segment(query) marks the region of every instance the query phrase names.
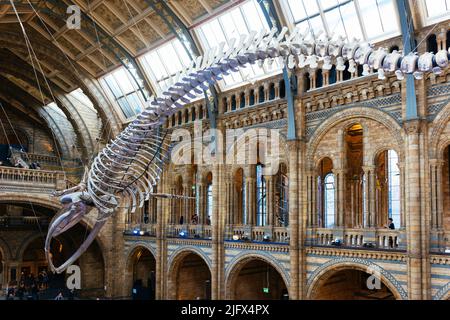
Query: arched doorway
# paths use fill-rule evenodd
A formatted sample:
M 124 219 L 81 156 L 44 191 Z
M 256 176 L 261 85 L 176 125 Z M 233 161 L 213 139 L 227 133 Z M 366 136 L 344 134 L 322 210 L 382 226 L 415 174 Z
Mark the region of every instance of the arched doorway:
M 19 287 L 22 281 L 27 290 L 35 283 L 43 290 L 39 299 L 53 299 L 57 295 L 58 291 L 63 291 L 63 296 L 69 296 L 69 291 L 67 288 L 66 281 L 69 274 L 64 273 L 60 274 L 54 274 L 49 270 L 44 250 L 45 231 L 26 242 L 21 250 L 20 255 L 21 260 L 17 278 Z M 103 257 L 103 253 L 97 241 L 94 241 L 89 247 L 74 264 L 80 268 L 81 284 L 81 289 L 76 291 L 75 296 L 81 299 L 91 299 L 105 296 L 105 265 Z M 51 241 L 50 252 L 54 266 L 58 266 L 65 262 L 79 247 L 90 232 L 87 227 L 80 224 L 78 224 Z M 44 281 L 45 273 L 48 277 L 48 281 Z
M 312 300 L 395 300 L 395 295 L 391 289 L 379 278 L 356 268 L 347 267 L 349 268 L 338 268 L 325 273 L 313 285 L 312 292 L 308 298 Z
M 133 300 L 155 300 L 156 278 L 156 260 L 152 253 L 147 248 L 141 247 L 137 247 L 129 257 L 127 272 L 129 273 L 126 288 L 126 295 L 131 295 Z
M 209 267 L 203 258 L 199 255 L 193 252 L 184 252 L 176 259 L 173 266 L 169 272 L 169 288 L 168 295 L 170 299 L 183 300 L 211 300 L 211 273 Z
M 279 271 L 271 264 L 261 259 L 255 258 L 250 258 L 239 263 L 231 273 L 229 277 L 227 288 L 228 291 L 227 298 L 233 300 L 277 300 L 288 299 L 288 290 L 285 282 Z

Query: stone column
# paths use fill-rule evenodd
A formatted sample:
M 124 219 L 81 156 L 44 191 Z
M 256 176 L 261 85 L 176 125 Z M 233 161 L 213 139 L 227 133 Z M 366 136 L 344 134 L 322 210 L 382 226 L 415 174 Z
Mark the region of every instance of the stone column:
M 373 165 L 370 170 L 370 174 L 369 195 L 369 201 L 370 221 L 370 225 L 373 229 L 377 227 L 377 222 L 376 201 L 376 179 L 375 168 Z
M 274 180 L 274 176 L 265 176 L 266 184 L 266 194 L 267 202 L 266 200 L 267 208 L 267 221 L 266 225 L 269 226 L 273 227 L 274 225 L 274 201 L 275 195 Z
M 275 95 L 275 99 L 279 99 L 280 97 L 280 87 L 279 82 L 276 82 L 274 85 Z
M 362 168 L 364 172 L 363 189 L 363 227 L 365 228 L 369 228 L 371 227 L 370 214 L 370 187 L 369 189 L 370 181 L 370 172 L 371 168 L 366 166 Z
M 422 247 L 424 239 L 422 228 L 423 227 L 421 201 L 421 186 L 420 182 L 421 176 L 420 127 L 420 120 L 410 121 L 405 123 L 406 137 L 406 155 L 405 159 L 406 179 L 407 209 L 407 239 L 408 243 L 407 247 L 408 277 L 408 291 L 409 299 L 416 300 L 421 300 L 423 297 L 423 273 L 422 273 L 424 254 L 429 254 L 423 252 Z
M 204 183 L 203 182 L 199 182 L 198 185 L 199 199 L 198 197 L 199 205 L 199 223 L 201 224 L 205 224 L 206 222 L 205 203 L 206 205 L 206 187 Z
M 297 300 L 301 297 L 299 282 L 300 281 L 299 274 L 299 252 L 300 248 L 299 243 L 300 242 L 299 235 L 299 219 L 300 217 L 298 208 L 299 202 L 299 198 L 298 169 L 298 141 L 288 141 L 289 155 L 289 215 L 290 237 L 290 241 L 289 245 L 290 251 L 291 283 L 289 292 L 291 300 Z
M 156 266 L 155 271 L 156 281 L 155 292 L 156 290 L 155 298 L 158 300 L 162 300 L 166 296 L 165 289 L 167 276 L 166 273 L 167 249 L 166 237 L 167 223 L 169 221 L 169 212 L 170 214 L 168 203 L 172 200 L 159 198 L 157 200 L 156 234 Z M 168 189 L 166 183 L 164 183 L 167 174 L 163 172 L 163 177 L 161 185 L 161 192 L 167 192 Z
M 247 225 L 252 225 L 252 226 L 256 224 L 256 208 L 255 204 L 256 200 L 255 198 L 256 194 L 255 185 L 256 187 L 256 182 L 255 178 L 246 176 L 248 177 L 245 178 L 246 182 L 246 201 Z

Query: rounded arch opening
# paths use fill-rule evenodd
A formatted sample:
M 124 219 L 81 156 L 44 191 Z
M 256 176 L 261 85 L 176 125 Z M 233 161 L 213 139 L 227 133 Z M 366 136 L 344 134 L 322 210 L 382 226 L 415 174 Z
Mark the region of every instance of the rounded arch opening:
M 154 300 L 156 291 L 156 260 L 152 252 L 147 247 L 139 246 L 132 251 L 128 258 L 126 271 L 127 273 L 127 277 L 125 287 L 127 297 L 130 295 L 133 300 Z
M 230 272 L 228 279 L 226 288 L 227 292 L 227 299 L 236 300 L 288 300 L 289 298 L 288 287 L 282 274 L 274 264 L 260 257 L 248 257 L 238 262 Z
M 367 267 L 352 265 L 344 265 L 328 268 L 320 273 L 311 285 L 308 294 L 308 299 L 313 300 L 393 300 L 400 299 L 400 296 L 391 283 L 382 276 L 375 273 L 373 275 L 367 272 Z
M 211 273 L 208 265 L 202 256 L 195 252 L 190 250 L 188 250 L 178 254 L 174 259 L 168 275 L 168 298 L 172 300 L 211 300 Z

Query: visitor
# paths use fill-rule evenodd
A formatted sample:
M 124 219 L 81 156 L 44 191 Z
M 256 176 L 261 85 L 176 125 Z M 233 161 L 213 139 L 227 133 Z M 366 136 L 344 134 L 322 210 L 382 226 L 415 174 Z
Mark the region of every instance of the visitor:
M 196 213 L 192 215 L 191 222 L 192 224 L 197 225 L 198 223 L 198 213 L 197 215 Z
M 182 225 L 184 224 L 184 216 L 182 215 L 179 220 L 179 224 Z
M 211 219 L 209 215 L 206 220 L 206 224 L 209 225 L 211 225 Z
M 389 218 L 389 221 L 388 228 L 392 230 L 395 230 L 395 224 L 393 223 L 393 219 L 391 218 Z

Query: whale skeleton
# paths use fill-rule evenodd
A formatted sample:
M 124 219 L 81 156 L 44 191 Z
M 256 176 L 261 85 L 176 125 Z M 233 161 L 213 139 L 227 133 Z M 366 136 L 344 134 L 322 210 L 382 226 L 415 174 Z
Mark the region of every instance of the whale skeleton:
M 373 70 L 377 70 L 379 79 L 385 79 L 387 73 L 394 73 L 400 79 L 411 73 L 417 79 L 421 79 L 425 73 L 440 74 L 449 64 L 450 50 L 442 50 L 436 53 L 427 52 L 420 55 L 416 52 L 405 55 L 399 51 L 388 52 L 386 48 L 375 48 L 371 44 L 354 40 L 345 42 L 343 38 L 332 39 L 323 35 L 316 39 L 309 38 L 296 27 L 290 34 L 285 26 L 280 32 L 275 28 L 240 36 L 239 40 L 233 39 L 227 44 L 222 43 L 194 60 L 188 67 L 175 75 L 171 82 L 172 84 L 162 95 L 146 105 L 143 111 L 113 140 L 97 155 L 90 168 L 86 168 L 85 174 L 80 184 L 70 189 L 55 192 L 54 196 L 59 196 L 63 207 L 50 224 L 45 244 L 46 257 L 53 272 L 60 273 L 77 260 L 95 238 L 109 217 L 120 208 L 127 208 L 132 213 L 151 197 L 182 199 L 192 199 L 184 196 L 153 193 L 164 167 L 169 160 L 171 148 L 166 139 L 168 133 L 162 126 L 170 116 L 182 109 L 193 98 L 227 75 L 251 64 L 271 63 L 275 60 L 290 70 L 306 68 L 315 69 L 321 67 L 326 70 L 330 70 L 334 62 L 337 70 L 355 72 L 358 65 L 363 67 L 363 75 L 368 75 Z M 89 235 L 72 256 L 59 267 L 53 265 L 50 250 L 51 240 L 69 229 L 84 218 L 93 207 L 99 212 Z

